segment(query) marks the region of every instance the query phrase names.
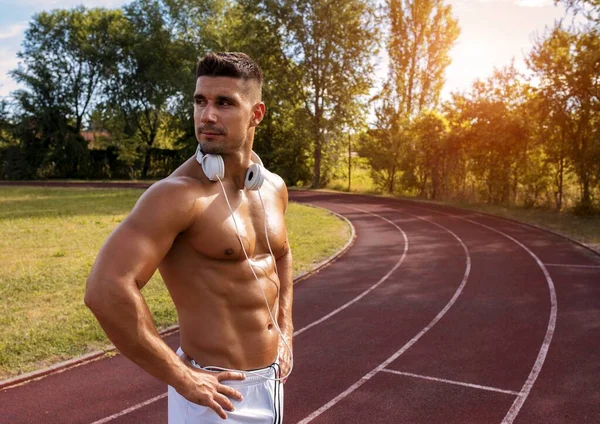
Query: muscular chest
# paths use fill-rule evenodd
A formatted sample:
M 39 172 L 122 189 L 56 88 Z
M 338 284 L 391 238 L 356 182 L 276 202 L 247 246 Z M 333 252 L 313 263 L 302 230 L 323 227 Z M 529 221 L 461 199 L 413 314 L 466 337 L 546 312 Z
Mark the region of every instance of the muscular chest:
M 275 257 L 279 257 L 285 248 L 287 238 L 283 213 L 279 205 L 268 196 L 263 198 L 264 202 L 264 211 L 257 193 L 242 192 L 229 198 L 233 211 L 233 216 L 229 209 L 223 195 L 219 193 L 209 199 L 186 235 L 187 242 L 197 251 L 204 256 L 219 260 L 244 260 L 245 256 L 241 247 L 242 243 L 250 259 L 269 254 L 268 242 Z

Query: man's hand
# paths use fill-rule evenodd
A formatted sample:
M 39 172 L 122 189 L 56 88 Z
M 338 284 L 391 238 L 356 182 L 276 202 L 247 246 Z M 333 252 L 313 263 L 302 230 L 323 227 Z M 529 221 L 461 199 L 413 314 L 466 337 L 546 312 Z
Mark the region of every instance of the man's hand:
M 292 363 L 291 349 L 293 352 L 293 347 L 291 337 L 286 337 L 286 341 L 290 349 L 288 349 L 281 338 L 280 339 L 278 349 L 278 354 L 280 370 L 280 375 L 277 377 L 284 377 L 289 373 Z M 287 377 L 281 381 L 286 384 L 288 378 Z
M 211 373 L 189 366 L 190 376 L 185 387 L 177 390 L 181 395 L 191 402 L 213 409 L 222 419 L 228 418 L 225 410 L 230 411 L 234 411 L 234 406 L 229 398 L 239 401 L 243 400 L 241 393 L 234 389 L 220 382 L 230 380 L 245 380 L 245 374 L 237 372 L 228 372 Z

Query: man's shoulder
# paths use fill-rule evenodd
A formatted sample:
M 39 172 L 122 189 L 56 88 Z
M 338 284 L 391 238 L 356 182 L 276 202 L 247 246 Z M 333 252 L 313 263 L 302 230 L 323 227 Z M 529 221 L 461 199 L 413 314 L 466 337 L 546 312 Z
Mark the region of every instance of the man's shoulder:
M 171 210 L 183 212 L 190 211 L 195 205 L 197 200 L 205 194 L 205 189 L 199 181 L 191 177 L 185 176 L 170 176 L 155 183 L 147 189 L 145 193 L 140 198 L 138 205 L 146 208 L 155 208 L 166 207 Z
M 187 176 L 169 176 L 155 183 L 148 188 L 147 192 L 153 196 L 166 197 L 172 200 L 178 198 L 182 200 L 186 198 L 196 198 L 204 191 L 201 183 L 194 178 Z
M 280 199 L 284 212 L 287 207 L 288 201 L 288 194 L 287 187 L 284 180 L 277 174 L 273 172 L 267 170 L 265 178 L 266 180 L 272 188 L 275 197 Z
M 276 192 L 281 193 L 287 193 L 287 187 L 282 177 L 281 177 L 277 174 L 271 171 L 267 170 L 265 177 L 265 178 L 273 187 Z

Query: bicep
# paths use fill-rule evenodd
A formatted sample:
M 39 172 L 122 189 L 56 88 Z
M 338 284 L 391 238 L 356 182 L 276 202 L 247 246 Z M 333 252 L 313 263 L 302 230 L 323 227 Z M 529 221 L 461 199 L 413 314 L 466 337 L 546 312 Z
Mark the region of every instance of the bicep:
M 177 235 L 186 228 L 190 214 L 190 207 L 184 202 L 176 202 L 171 198 L 164 195 L 164 190 L 158 190 L 144 194 L 132 212 L 123 222 L 108 238 L 98 254 L 90 276 L 90 281 L 115 282 L 121 284 L 136 284 L 138 288 L 142 288 L 152 276 L 170 249 Z
M 92 273 L 92 277 L 96 273 L 102 276 L 101 280 L 120 281 L 126 281 L 135 282 L 139 289 L 143 287 L 153 274 L 171 246 L 176 234 L 170 233 L 161 234 L 155 230 L 145 228 L 136 224 L 135 220 L 126 221 L 111 234 L 98 254 Z

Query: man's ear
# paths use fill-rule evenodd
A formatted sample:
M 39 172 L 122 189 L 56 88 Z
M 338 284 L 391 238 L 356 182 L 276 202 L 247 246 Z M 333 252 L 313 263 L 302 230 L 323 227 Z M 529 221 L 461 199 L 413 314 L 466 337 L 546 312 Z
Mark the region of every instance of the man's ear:
M 258 126 L 264 118 L 266 110 L 264 102 L 260 102 L 255 105 L 254 104 L 251 126 Z

